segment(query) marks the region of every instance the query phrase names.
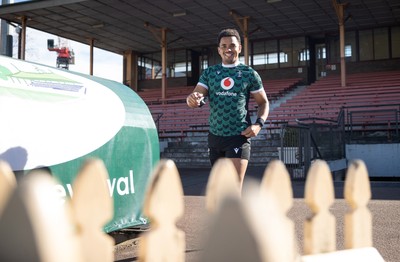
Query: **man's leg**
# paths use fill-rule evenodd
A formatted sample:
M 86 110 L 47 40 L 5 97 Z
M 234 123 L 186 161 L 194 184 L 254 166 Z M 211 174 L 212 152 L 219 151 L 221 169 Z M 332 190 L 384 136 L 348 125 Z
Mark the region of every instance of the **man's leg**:
M 245 175 L 250 157 L 251 146 L 250 145 L 250 140 L 243 136 L 234 136 L 236 137 L 232 137 L 232 141 L 229 141 L 229 143 L 227 147 L 226 156 L 231 159 L 237 171 L 239 180 L 240 190 L 241 191 L 243 186 L 244 180 Z
M 239 176 L 240 187 L 240 191 L 242 190 L 244 179 L 248 164 L 248 160 L 247 159 L 235 158 L 231 158 L 232 161 L 236 169 Z

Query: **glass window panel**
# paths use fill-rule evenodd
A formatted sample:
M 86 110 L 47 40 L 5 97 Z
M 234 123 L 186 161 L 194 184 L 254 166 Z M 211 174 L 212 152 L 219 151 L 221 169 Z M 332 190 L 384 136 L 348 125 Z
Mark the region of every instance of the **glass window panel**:
M 309 59 L 309 53 L 307 57 L 307 52 L 305 52 L 305 38 L 303 37 L 292 38 L 293 55 L 292 60 L 293 58 L 293 66 L 299 66 L 306 65 L 306 61 L 310 60 Z
M 284 40 L 280 40 L 280 47 L 281 51 L 280 56 L 280 67 L 292 67 L 293 65 L 293 56 L 292 39 L 282 39 Z
M 350 31 L 352 32 L 346 32 L 345 37 L 345 56 L 347 61 L 355 61 L 357 60 L 356 53 L 356 32 L 354 31 Z
M 269 69 L 274 68 L 278 68 L 278 64 L 277 49 L 277 40 L 270 40 L 265 42 L 266 63 L 266 68 Z
M 256 70 L 262 69 L 265 69 L 266 61 L 265 46 L 265 42 L 263 41 L 259 41 L 261 42 L 254 42 L 253 45 L 253 55 L 252 60 L 253 58 L 252 65 Z
M 345 51 L 345 57 L 352 57 L 352 46 L 350 45 L 346 45 L 345 48 L 344 53 Z

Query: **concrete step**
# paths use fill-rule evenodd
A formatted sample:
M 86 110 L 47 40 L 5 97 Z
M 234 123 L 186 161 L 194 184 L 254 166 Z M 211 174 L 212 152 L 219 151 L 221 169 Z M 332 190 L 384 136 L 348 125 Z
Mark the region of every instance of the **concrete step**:
M 290 100 L 298 94 L 308 87 L 309 86 L 298 86 L 296 87 L 277 100 L 270 104 L 270 111 L 273 111 L 274 109 L 279 107 L 280 105 L 288 100 Z

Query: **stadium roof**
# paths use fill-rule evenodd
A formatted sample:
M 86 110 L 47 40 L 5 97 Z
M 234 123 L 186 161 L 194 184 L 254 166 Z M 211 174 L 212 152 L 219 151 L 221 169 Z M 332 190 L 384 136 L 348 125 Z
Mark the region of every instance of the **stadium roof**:
M 249 35 L 250 40 L 287 37 L 302 35 L 309 35 L 322 36 L 326 34 L 338 32 L 338 20 L 332 0 L 234 0 L 227 1 L 219 0 L 89 0 L 43 0 L 19 3 L 0 6 L 0 18 L 17 24 L 21 24 L 21 17 L 26 17 L 28 27 L 56 35 L 65 38 L 84 43 L 88 43 L 89 39 L 94 39 L 94 46 L 106 50 L 121 54 L 126 50 L 130 50 L 141 53 L 148 53 L 160 50 L 160 45 L 150 28 L 167 28 L 168 49 L 183 48 L 192 48 L 204 46 L 216 45 L 216 36 L 220 29 L 230 27 L 238 27 L 234 19 L 248 17 Z M 352 0 L 345 10 L 346 24 L 346 30 L 371 28 L 396 25 L 400 25 L 400 0 Z M 151 27 L 146 27 L 144 23 L 148 23 Z

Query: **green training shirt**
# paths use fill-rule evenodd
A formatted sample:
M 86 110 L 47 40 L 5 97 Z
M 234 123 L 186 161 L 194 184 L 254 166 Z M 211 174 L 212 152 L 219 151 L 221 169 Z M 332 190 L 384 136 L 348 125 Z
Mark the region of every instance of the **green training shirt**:
M 198 84 L 204 87 L 208 90 L 208 94 L 210 110 L 209 122 L 210 128 L 210 132 L 215 135 L 222 136 L 227 136 L 238 135 L 251 124 L 250 117 L 248 110 L 248 105 L 250 94 L 263 90 L 262 82 L 258 73 L 252 68 L 241 63 L 235 65 L 224 65 L 220 64 L 209 67 L 202 73 Z

